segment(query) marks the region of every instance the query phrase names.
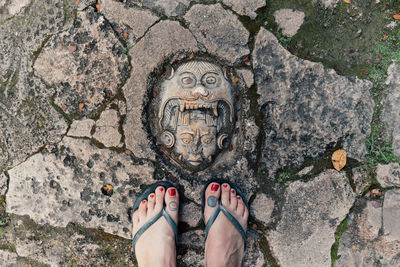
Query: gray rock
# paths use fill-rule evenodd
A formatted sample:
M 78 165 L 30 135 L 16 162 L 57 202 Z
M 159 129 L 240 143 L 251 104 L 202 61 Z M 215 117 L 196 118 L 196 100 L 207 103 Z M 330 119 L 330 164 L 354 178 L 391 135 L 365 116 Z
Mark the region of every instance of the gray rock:
M 0 173 L 0 196 L 5 194 L 7 190 L 8 177 L 4 174 L 6 173 Z
M 0 22 L 9 18 L 17 14 L 24 8 L 28 5 L 30 4 L 31 0 L 1 0 L 0 3 Z
M 254 83 L 254 75 L 252 71 L 247 69 L 239 69 L 238 71 L 239 75 L 241 75 L 243 80 L 244 80 L 247 87 L 248 88 L 250 88 Z
M 6 196 L 7 212 L 22 215 L 27 215 L 37 223 L 45 223 L 55 226 L 65 227 L 69 222 L 78 222 L 87 227 L 95 228 L 102 227 L 106 232 L 127 238 L 131 237 L 127 212 L 134 200 L 134 196 L 140 192 L 142 185 L 153 183 L 153 168 L 147 164 L 135 164 L 128 155 L 94 147 L 88 140 L 65 137 L 59 146 L 60 153 L 55 154 L 40 153 L 33 156 L 23 163 L 9 171 L 10 178 L 9 189 Z M 107 195 L 102 191 L 102 187 L 108 184 L 113 185 L 113 195 Z
M 307 182 L 296 181 L 289 184 L 284 194 L 284 203 L 282 203 L 282 210 L 277 224 L 276 229 L 270 231 L 267 236 L 271 250 L 278 263 L 282 266 L 331 266 L 331 258 L 330 254 L 332 245 L 335 241 L 334 235 L 336 228 L 345 217 L 354 202 L 355 197 L 352 191 L 345 174 L 332 170 L 327 170 L 311 180 Z
M 89 114 L 97 109 L 109 98 L 116 95 L 119 87 L 125 78 L 128 66 L 128 59 L 124 53 L 124 49 L 115 36 L 111 27 L 102 16 L 90 9 L 84 12 L 78 12 L 75 28 L 70 29 L 70 31 L 59 34 L 52 38 L 42 51 L 36 61 L 34 66 L 35 74 L 42 78 L 49 85 L 57 89 L 54 102 L 68 114 Z M 78 107 L 82 102 L 84 106 Z
M 145 158 L 155 158 L 155 154 L 151 149 L 147 134 L 143 127 L 142 119 L 144 102 L 147 101 L 147 79 L 150 73 L 160 66 L 165 60 L 174 55 L 184 52 L 190 53 L 198 51 L 197 43 L 192 34 L 187 30 L 180 26 L 178 22 L 166 21 L 161 21 L 151 28 L 143 38 L 130 50 L 129 54 L 131 58 L 132 72 L 130 78 L 122 89 L 124 93 L 127 105 L 127 112 L 124 128 L 126 147 L 134 153 L 136 157 Z
M 207 52 L 223 59 L 232 64 L 239 62 L 241 58 L 249 54 L 249 49 L 247 44 L 249 37 L 249 33 L 234 14 L 230 11 L 224 9 L 219 3 L 214 5 L 194 5 L 186 14 L 184 18 L 188 24 L 190 30 L 194 35 L 199 43 L 205 46 Z
M 17 260 L 18 256 L 16 253 L 6 250 L 0 250 L 0 265 L 2 266 L 9 267 L 13 266 L 17 266 Z
M 187 0 L 139 0 L 143 6 L 150 8 L 160 13 L 162 13 L 169 17 L 178 17 L 183 15 L 189 6 L 191 2 L 197 2 L 199 1 Z
M 95 121 L 90 119 L 84 119 L 80 120 L 77 120 L 73 121 L 67 134 L 68 136 L 77 137 L 86 137 L 90 138 L 91 136 L 91 131 L 94 125 L 95 125 Z
M 295 35 L 300 28 L 304 21 L 305 13 L 300 11 L 289 9 L 279 9 L 273 13 L 276 22 L 278 26 L 282 31 L 283 36 L 291 37 Z
M 314 167 L 312 164 L 311 166 L 309 166 L 305 167 L 297 173 L 298 176 L 302 176 L 306 175 L 310 173 Z
M 371 200 L 365 197 L 360 199 L 357 203 L 355 211 L 349 218 L 347 230 L 341 236 L 339 245 L 338 254 L 341 257 L 336 261 L 334 266 L 372 266 L 378 264 L 385 267 L 398 266 L 400 263 L 400 244 L 399 240 L 389 233 L 385 234 L 381 227 L 385 224 L 385 220 L 391 220 L 392 226 L 399 228 L 397 217 L 397 222 L 393 222 L 394 216 L 383 211 L 386 204 L 384 202 L 389 201 L 389 206 L 398 204 L 393 203 L 394 199 L 389 195 L 391 191 L 385 193 L 385 199 Z M 385 218 L 388 214 L 389 217 Z
M 370 173 L 369 175 L 368 171 L 365 166 L 361 166 L 359 167 L 354 168 L 351 170 L 352 174 L 352 178 L 354 182 L 355 188 L 355 193 L 359 196 L 361 196 L 364 192 L 370 186 L 371 182 Z
M 385 188 L 388 187 L 394 187 L 392 186 L 400 187 L 400 164 L 396 163 L 390 163 L 388 164 L 378 164 L 377 168 L 376 169 L 376 177 L 381 186 Z
M 120 24 L 124 24 L 128 26 L 131 32 L 135 39 L 142 37 L 145 33 L 159 18 L 151 13 L 150 11 L 128 6 L 123 4 L 123 3 L 112 0 L 102 0 L 101 11 L 109 21 Z
M 266 1 L 264 0 L 223 0 L 221 1 L 226 5 L 230 7 L 236 12 L 241 15 L 245 15 L 250 17 L 251 19 L 255 19 L 257 15 L 256 10 L 266 5 Z
M 179 219 L 180 222 L 184 222 L 190 226 L 188 227 L 196 227 L 200 222 L 202 218 L 202 212 L 200 206 L 192 202 L 183 202 L 180 208 Z
M 387 130 L 390 137 L 391 135 L 392 140 L 393 154 L 400 158 L 400 133 L 399 135 L 400 127 L 400 113 L 399 109 L 400 93 L 400 64 L 392 63 L 388 68 L 387 72 L 388 76 L 385 83 L 388 87 L 388 93 L 383 101 L 382 120 L 386 123 Z
M 119 132 L 118 127 L 119 129 L 119 123 L 120 119 L 116 110 L 110 109 L 102 112 L 99 119 L 96 123 L 95 134 L 94 132 L 93 138 L 94 138 L 103 144 L 107 147 L 115 147 L 119 146 L 122 136 Z
M 252 215 L 253 216 L 258 220 L 262 222 L 266 225 L 271 222 L 271 215 L 274 209 L 274 204 L 275 204 L 274 200 L 269 197 L 264 193 L 259 193 L 254 200 L 251 205 L 251 207 L 250 211 Z
M 399 242 L 400 247 L 400 190 L 390 190 L 385 193 L 384 203 L 383 208 L 383 228 L 386 241 L 395 241 Z
M 361 160 L 366 152 L 365 141 L 370 131 L 370 122 L 372 118 L 374 103 L 370 95 L 371 82 L 353 77 L 345 77 L 337 75 L 333 69 L 327 69 L 321 64 L 300 59 L 292 55 L 281 46 L 274 35 L 262 28 L 257 35 L 252 58 L 256 84 L 259 96 L 258 103 L 263 115 L 263 120 L 265 136 L 261 162 L 265 171 L 273 176 L 278 168 L 300 166 L 304 161 L 305 157 L 316 158 L 324 152 L 329 144 L 341 142 L 349 157 Z
M 321 5 L 325 8 L 333 9 L 335 8 L 337 4 L 340 0 L 312 0 L 312 1 L 314 4 L 318 2 Z
M 67 130 L 67 125 L 60 114 L 53 108 L 50 99 L 55 92 L 54 88 L 46 87 L 42 81 L 33 75 L 32 66 L 41 49 L 41 45 L 50 36 L 69 27 L 72 23 L 72 8 L 63 5 L 64 1 L 56 0 L 50 5 L 43 1 L 34 1 L 24 12 L 20 12 L 10 19 L 0 23 L 0 89 L 0 126 L 0 169 L 14 166 L 20 163 L 30 155 L 48 144 L 59 142 L 63 133 Z M 20 5 L 26 1 L 12 1 Z

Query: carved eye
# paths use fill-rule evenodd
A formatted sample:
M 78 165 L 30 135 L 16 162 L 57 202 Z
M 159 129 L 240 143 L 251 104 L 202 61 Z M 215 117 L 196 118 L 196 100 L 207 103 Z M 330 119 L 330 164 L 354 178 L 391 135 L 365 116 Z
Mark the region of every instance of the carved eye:
M 182 138 L 182 142 L 185 144 L 189 144 L 192 143 L 192 138 Z
M 205 144 L 210 144 L 212 142 L 212 138 L 204 138 L 203 140 L 202 138 L 202 143 Z
M 185 72 L 187 73 L 183 73 L 180 77 L 180 81 L 182 86 L 188 88 L 194 87 L 196 83 L 196 77 L 191 73 Z
M 205 87 L 209 89 L 213 89 L 219 86 L 221 79 L 220 79 L 218 74 L 213 72 L 208 72 L 210 73 L 206 73 L 202 78 L 202 83 Z

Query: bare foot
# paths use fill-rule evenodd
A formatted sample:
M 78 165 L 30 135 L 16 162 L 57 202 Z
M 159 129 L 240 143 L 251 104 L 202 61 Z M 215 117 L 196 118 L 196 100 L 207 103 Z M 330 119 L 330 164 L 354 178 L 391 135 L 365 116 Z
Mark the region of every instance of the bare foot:
M 218 215 L 215 221 L 209 230 L 205 246 L 205 257 L 207 267 L 222 266 L 240 266 L 244 255 L 244 241 L 242 236 L 229 219 L 221 211 Z M 217 208 L 220 201 L 222 205 L 241 225 L 246 232 L 247 227 L 248 210 L 240 196 L 236 195 L 235 190 L 230 188 L 229 184 L 224 183 L 220 185 L 217 183 L 211 183 L 207 188 L 205 194 L 205 205 L 204 214 L 205 222 L 207 222 Z
M 139 267 L 140 266 L 176 266 L 176 254 L 175 235 L 170 225 L 166 220 L 164 216 L 162 216 L 140 236 L 135 245 L 135 252 Z M 169 188 L 166 193 L 164 187 L 160 186 L 156 188 L 155 193 L 151 193 L 148 197 L 147 201 L 143 200 L 137 210 L 133 213 L 132 218 L 133 224 L 132 233 L 133 237 L 139 229 L 147 222 L 157 215 L 161 211 L 165 204 L 165 209 L 177 225 L 178 219 L 179 198 L 177 188 Z

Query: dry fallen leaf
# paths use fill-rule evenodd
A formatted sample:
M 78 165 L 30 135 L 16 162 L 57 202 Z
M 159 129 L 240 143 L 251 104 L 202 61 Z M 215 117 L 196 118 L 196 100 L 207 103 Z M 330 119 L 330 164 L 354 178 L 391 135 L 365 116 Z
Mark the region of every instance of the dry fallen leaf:
M 368 72 L 370 71 L 366 70 L 361 73 L 364 75 L 368 75 L 370 73 Z
M 128 33 L 124 32 L 123 35 L 124 39 L 128 39 L 129 37 Z
M 393 17 L 393 19 L 398 20 L 400 20 L 400 14 L 395 14 L 391 17 Z
M 370 197 L 373 198 L 377 198 L 381 197 L 383 193 L 378 189 L 375 188 L 375 189 L 370 190 Z
M 96 3 L 96 7 L 97 11 L 100 11 L 101 7 L 101 3 L 102 4 L 100 0 L 99 0 L 97 4 Z
M 78 108 L 80 110 L 82 110 L 84 108 L 85 104 L 83 103 L 79 103 Z
M 247 57 L 243 59 L 243 61 L 246 65 L 250 65 L 250 58 Z
M 387 35 L 384 35 L 382 39 L 382 41 L 386 41 L 387 39 Z
M 108 184 L 108 185 L 103 186 L 101 190 L 104 195 L 111 196 L 113 193 L 113 186 Z
M 350 0 L 343 0 L 343 2 L 349 4 L 350 2 Z
M 195 56 L 193 52 L 192 52 L 189 57 L 189 59 L 193 59 Z
M 332 155 L 332 162 L 335 169 L 339 171 L 346 165 L 346 151 L 344 150 L 336 150 Z
M 236 83 L 240 80 L 236 77 L 233 78 L 233 83 Z

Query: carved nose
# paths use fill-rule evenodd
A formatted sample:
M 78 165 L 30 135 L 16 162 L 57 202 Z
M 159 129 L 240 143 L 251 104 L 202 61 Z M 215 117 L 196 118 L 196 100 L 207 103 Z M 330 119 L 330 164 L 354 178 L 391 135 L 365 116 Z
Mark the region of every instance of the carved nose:
M 194 95 L 208 96 L 207 95 L 209 94 L 208 90 L 206 90 L 203 86 L 199 86 L 195 88 L 194 91 Z

